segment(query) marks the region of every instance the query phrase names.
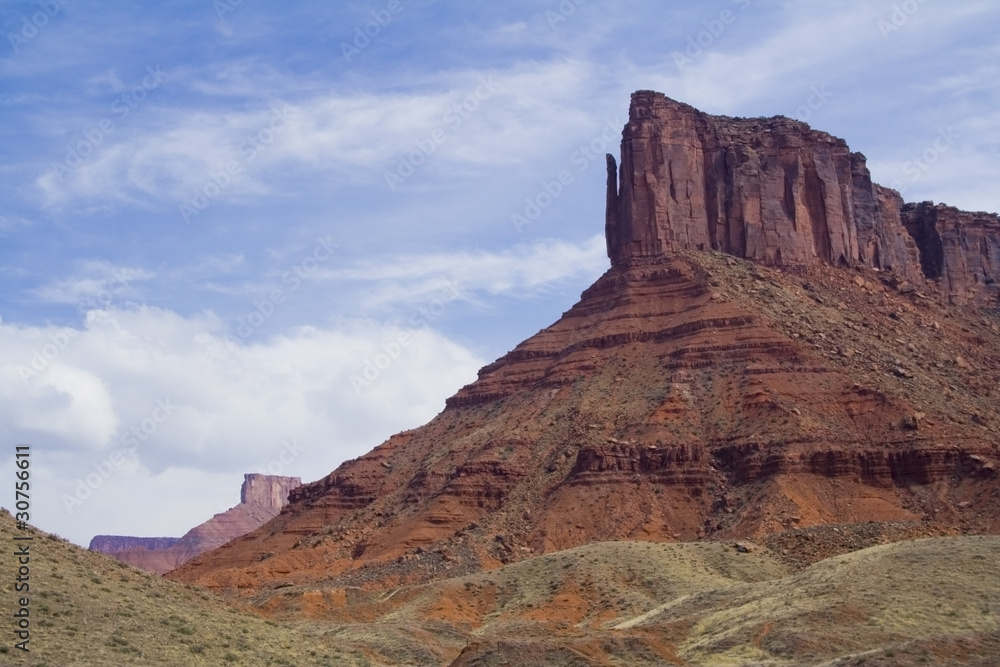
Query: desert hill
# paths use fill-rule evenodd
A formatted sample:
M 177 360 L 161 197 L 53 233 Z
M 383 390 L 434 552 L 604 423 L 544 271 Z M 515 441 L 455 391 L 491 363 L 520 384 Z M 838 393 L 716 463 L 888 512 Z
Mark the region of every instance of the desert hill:
M 851 152 L 843 141 L 790 119 L 738 119 L 710 116 L 651 92 L 635 93 L 622 142 L 621 168 L 609 157 L 606 231 L 611 268 L 558 321 L 480 371 L 479 379 L 449 399 L 444 411 L 423 427 L 394 436 L 368 454 L 291 493 L 289 506 L 263 527 L 178 568 L 168 576 L 249 597 L 274 614 L 299 603 L 277 588 L 383 590 L 488 570 L 536 556 L 612 539 L 661 542 L 765 537 L 800 527 L 906 521 L 949 533 L 1000 533 L 999 436 L 995 393 L 1000 383 L 1000 322 L 997 305 L 999 219 L 946 207 L 904 205 L 897 193 L 872 183 L 862 154 Z M 338 607 L 338 600 L 318 595 L 316 605 Z
M 0 665 L 79 667 L 120 667 L 124 665 L 168 667 L 192 667 L 226 665 L 279 665 L 328 666 L 385 664 L 365 658 L 366 649 L 323 638 L 323 633 L 268 620 L 224 602 L 204 589 L 169 581 L 31 527 L 19 531 L 12 516 L 4 509 L 0 511 L 0 538 L 6 547 L 0 551 L 0 570 L 10 575 L 5 578 L 0 610 L 7 624 L 4 641 L 0 645 Z M 14 615 L 21 597 L 28 598 L 29 640 L 27 654 L 14 646 Z M 14 545 L 29 545 L 29 590 L 14 592 L 15 574 L 20 566 Z M 32 536 L 31 542 L 15 542 L 13 537 Z

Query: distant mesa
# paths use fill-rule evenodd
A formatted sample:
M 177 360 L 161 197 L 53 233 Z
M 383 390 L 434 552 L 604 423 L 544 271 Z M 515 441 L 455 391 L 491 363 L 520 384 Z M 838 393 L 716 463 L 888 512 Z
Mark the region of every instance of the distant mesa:
M 167 572 L 198 555 L 222 545 L 257 528 L 276 516 L 287 503 L 290 492 L 301 485 L 301 478 L 250 473 L 245 475 L 241 491 L 241 502 L 225 512 L 217 514 L 209 520 L 187 532 L 183 537 L 137 537 L 102 535 L 94 536 L 89 546 L 90 550 L 103 553 L 136 567 L 160 574 Z

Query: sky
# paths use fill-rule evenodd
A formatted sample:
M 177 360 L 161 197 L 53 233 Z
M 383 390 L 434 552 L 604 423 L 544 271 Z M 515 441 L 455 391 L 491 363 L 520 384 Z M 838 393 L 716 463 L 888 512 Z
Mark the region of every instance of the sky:
M 426 423 L 482 367 L 557 319 L 608 266 L 603 238 L 604 152 L 617 153 L 631 91 L 650 88 L 711 113 L 735 116 L 791 116 L 838 136 L 866 155 L 875 181 L 899 189 L 907 201 L 942 201 L 967 210 L 1000 211 L 1000 5 L 993 0 L 796 0 L 459 2 L 448 0 L 382 0 L 337 2 L 6 0 L 0 4 L 0 459 L 0 505 L 14 509 L 15 445 L 30 446 L 30 523 L 85 546 L 94 535 L 176 536 L 238 502 L 244 472 L 320 478 L 396 433 Z

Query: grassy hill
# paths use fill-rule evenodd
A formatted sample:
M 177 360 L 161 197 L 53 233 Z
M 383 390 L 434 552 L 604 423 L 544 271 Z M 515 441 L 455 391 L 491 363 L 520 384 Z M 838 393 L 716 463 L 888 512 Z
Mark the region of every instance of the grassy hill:
M 13 518 L 4 510 L 0 515 L 0 575 L 3 581 L 0 614 L 5 619 L 0 648 L 0 665 L 23 665 L 55 667 L 145 665 L 189 667 L 215 665 L 375 665 L 359 651 L 341 649 L 319 636 L 311 636 L 289 626 L 242 611 L 195 587 L 174 583 L 74 545 L 58 537 L 33 529 L 17 530 Z M 17 567 L 13 536 L 31 535 L 29 593 L 14 592 Z M 14 648 L 13 628 L 18 599 L 25 594 L 29 598 L 30 630 L 29 654 Z

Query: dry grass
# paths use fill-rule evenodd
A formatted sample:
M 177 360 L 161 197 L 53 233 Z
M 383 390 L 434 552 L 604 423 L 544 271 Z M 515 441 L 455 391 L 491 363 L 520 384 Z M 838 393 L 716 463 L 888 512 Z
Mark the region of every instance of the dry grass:
M 379 593 L 352 590 L 349 605 L 307 618 L 268 620 L 231 605 L 204 590 L 167 581 L 34 530 L 31 557 L 31 654 L 20 655 L 9 638 L 0 648 L 0 663 L 57 667 L 123 665 L 447 665 L 531 664 L 688 665 L 739 667 L 747 665 L 835 667 L 885 665 L 1000 665 L 1000 537 L 948 537 L 893 543 L 833 557 L 796 572 L 764 548 L 739 554 L 731 542 L 662 544 L 639 542 L 600 543 L 534 558 L 493 571 Z M 0 549 L 0 572 L 6 572 L 1 613 L 10 620 L 15 602 L 13 548 Z M 16 531 L 9 515 L 0 513 L 0 538 L 9 546 Z M 282 589 L 280 595 L 307 599 L 308 590 Z
M 367 659 L 361 651 L 335 647 L 331 640 L 238 610 L 204 590 L 168 581 L 36 530 L 18 531 L 6 510 L 0 516 L 0 575 L 3 581 L 0 614 L 6 620 L 0 652 L 0 665 L 23 665 L 55 667 L 145 665 L 189 667 L 216 665 L 326 665 L 330 666 L 384 664 Z M 30 543 L 30 589 L 28 593 L 31 625 L 30 654 L 13 648 L 12 629 L 16 600 L 24 594 L 13 591 L 16 568 L 12 536 L 30 534 L 35 538 Z
M 911 644 L 935 637 L 985 637 L 1000 631 L 1000 539 L 996 537 L 963 537 L 916 540 L 879 546 L 821 561 L 797 574 L 768 582 L 727 587 L 705 592 L 645 621 L 645 626 L 668 625 L 680 619 L 698 619 L 679 652 L 694 665 L 740 665 L 750 662 L 779 665 L 819 664 L 851 656 L 867 660 L 870 655 L 899 651 Z M 948 658 L 961 665 L 958 655 Z

